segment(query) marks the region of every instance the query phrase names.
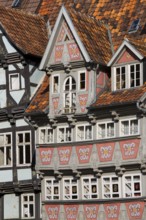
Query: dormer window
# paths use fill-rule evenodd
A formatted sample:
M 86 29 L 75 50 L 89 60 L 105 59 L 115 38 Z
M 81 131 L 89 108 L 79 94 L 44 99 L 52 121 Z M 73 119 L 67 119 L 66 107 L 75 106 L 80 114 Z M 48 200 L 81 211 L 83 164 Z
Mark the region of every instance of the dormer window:
M 118 90 L 132 88 L 137 87 L 142 85 L 142 68 L 140 63 L 136 63 L 132 64 L 129 64 L 121 66 L 115 67 L 114 68 L 114 75 L 113 82 L 114 82 L 113 86 L 113 90 Z
M 75 79 L 71 76 L 70 76 L 66 78 L 64 84 L 64 113 L 73 113 L 75 111 L 76 95 L 76 84 Z

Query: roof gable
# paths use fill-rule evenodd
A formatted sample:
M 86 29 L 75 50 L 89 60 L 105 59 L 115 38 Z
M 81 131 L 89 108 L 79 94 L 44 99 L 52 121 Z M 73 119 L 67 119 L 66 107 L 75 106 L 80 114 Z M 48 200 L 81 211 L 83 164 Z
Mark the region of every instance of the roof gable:
M 72 37 L 76 42 L 79 48 L 79 49 L 83 55 L 86 62 L 89 62 L 91 59 L 88 53 L 81 40 L 77 32 L 71 19 L 64 6 L 63 5 L 60 11 L 57 19 L 52 33 L 46 49 L 41 63 L 40 65 L 40 69 L 44 69 L 46 67 L 47 63 L 50 58 L 56 39 L 57 40 L 60 28 L 62 25 L 63 21 L 65 21 L 70 30 L 71 34 L 72 32 Z
M 114 55 L 108 63 L 107 65 L 110 66 L 116 61 L 125 48 L 127 48 L 139 59 L 141 60 L 145 57 L 131 44 L 130 43 L 127 39 L 125 39 Z

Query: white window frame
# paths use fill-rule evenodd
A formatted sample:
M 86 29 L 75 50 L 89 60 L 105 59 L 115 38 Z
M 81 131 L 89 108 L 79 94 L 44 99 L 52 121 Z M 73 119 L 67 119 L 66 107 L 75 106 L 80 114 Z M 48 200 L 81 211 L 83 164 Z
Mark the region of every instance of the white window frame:
M 98 179 L 96 177 L 92 176 L 82 176 L 81 178 L 82 194 L 82 199 L 97 199 L 99 198 L 98 191 Z M 96 192 L 92 192 L 94 191 L 96 190 Z M 88 182 L 85 182 L 86 181 Z
M 21 86 L 20 85 L 20 74 L 18 73 L 11 73 L 13 74 L 9 74 L 9 90 L 12 91 L 20 90 Z M 16 80 L 15 86 L 13 85 L 13 81 L 12 77 L 15 77 L 13 76 L 17 76 L 15 80 Z M 15 87 L 17 88 L 12 88 Z
M 81 71 L 79 71 L 78 74 L 79 75 L 78 82 L 79 82 L 78 85 L 78 90 L 82 91 L 86 91 L 86 86 L 87 78 L 86 74 L 87 75 L 85 70 Z M 81 87 L 81 82 L 82 84 L 81 79 L 81 74 L 85 73 L 83 74 L 85 74 L 85 82 L 84 83 L 85 85 L 83 89 Z
M 112 77 L 113 75 L 112 79 L 113 83 L 112 84 L 112 90 L 115 91 L 127 89 L 134 88 L 141 86 L 143 83 L 143 70 L 142 63 L 138 62 L 134 62 L 132 63 L 131 63 L 123 65 L 124 64 L 120 65 L 117 65 L 112 67 Z M 131 87 L 130 83 L 131 79 L 130 67 L 133 65 L 136 66 L 138 64 L 140 67 L 140 84 L 138 85 L 134 85 L 136 86 Z M 123 68 L 121 67 L 125 67 L 125 88 L 123 88 L 117 89 L 116 84 L 116 69 L 119 68 Z M 135 73 L 134 74 L 135 76 Z M 135 78 L 134 79 L 135 81 Z
M 128 136 L 139 135 L 140 133 L 140 120 L 135 117 L 131 118 L 123 119 L 120 120 L 120 133 L 119 131 L 120 136 Z M 134 133 L 131 132 L 131 126 L 130 125 L 131 121 L 134 121 L 132 120 L 137 120 L 138 124 L 137 123 L 138 128 L 137 129 L 138 131 Z M 122 123 L 127 121 L 128 122 L 128 126 L 130 127 L 127 128 L 128 130 L 127 134 L 124 134 L 124 128 L 122 128 L 123 124 Z
M 105 199 L 121 198 L 121 182 L 119 177 L 114 175 L 109 175 L 111 176 L 102 176 L 102 198 Z M 117 184 L 118 186 L 118 191 L 116 192 L 114 192 L 113 188 L 115 183 L 116 186 Z M 108 183 L 107 181 L 106 183 L 105 179 L 109 179 Z M 108 191 L 106 193 L 105 191 L 105 187 Z M 117 181 L 114 181 L 112 180 L 117 179 Z M 103 186 L 107 185 L 106 186 L 106 187 Z M 117 196 L 114 195 L 119 195 Z
M 64 80 L 63 90 L 64 94 L 63 99 L 63 112 L 67 114 L 69 113 L 73 113 L 75 112 L 76 102 L 76 90 L 77 90 L 76 86 L 76 82 L 74 78 L 75 77 L 69 76 Z M 70 89 L 66 90 L 66 86 L 67 80 L 69 80 L 68 87 Z M 74 84 L 73 82 L 74 79 Z M 72 88 L 75 87 L 74 89 Z
M 82 141 L 93 140 L 93 126 L 90 124 L 78 124 L 80 125 L 76 125 L 76 141 Z M 90 130 L 88 136 L 87 133 L 86 128 L 90 126 L 91 128 L 91 132 Z M 80 128 L 83 127 L 83 131 L 79 131 L 79 126 Z M 79 132 L 83 134 L 80 134 L 80 139 L 79 136 Z M 89 134 L 91 134 L 91 138 L 90 139 Z
M 73 131 L 72 128 L 68 126 L 58 126 L 57 129 L 57 141 L 58 143 L 62 143 L 71 142 L 73 138 L 73 133 L 72 135 Z M 61 138 L 59 129 L 60 130 L 61 129 L 64 129 L 64 132 L 62 132 L 63 141 L 60 140 Z M 69 132 L 70 134 L 69 136 L 66 131 L 68 129 L 70 129 L 71 132 Z M 68 137 L 70 137 L 70 140 L 67 140 Z M 60 136 L 60 139 L 59 138 Z
M 0 165 L 0 167 L 12 167 L 13 158 L 12 157 L 12 133 L 8 132 L 9 133 L 4 133 L 0 134 L 0 137 L 3 137 L 3 143 L 0 143 L 0 149 L 4 149 L 2 150 L 4 151 L 0 151 L 0 156 L 1 158 L 0 157 L 0 161 L 3 155 L 3 165 Z M 11 160 L 10 163 L 9 165 L 7 161 L 8 159 L 8 154 L 7 154 L 9 147 L 10 149 L 10 155 L 9 155 Z M 10 136 L 10 143 L 6 143 L 8 142 L 7 137 L 8 136 Z M 2 152 L 2 156 L 1 157 L 1 152 Z
M 28 194 L 22 194 L 21 197 L 21 218 L 24 219 L 34 219 L 35 217 L 35 195 L 34 193 L 30 193 Z M 34 207 L 33 208 L 33 216 L 30 216 L 30 206 Z M 27 206 L 26 211 L 28 208 L 28 216 L 25 216 L 25 207 L 23 206 Z M 33 199 L 33 201 L 29 201 L 30 197 L 34 198 Z M 24 201 L 24 197 L 28 198 L 27 199 L 27 201 Z
M 31 164 L 32 156 L 32 152 L 31 137 L 31 131 L 23 131 L 19 132 L 16 132 L 16 137 L 17 153 L 17 165 L 20 166 L 27 166 Z M 26 157 L 26 150 L 25 146 L 26 148 L 28 144 L 30 148 L 29 150 L 30 154 L 30 161 L 29 163 L 25 161 L 27 160 Z M 19 147 L 22 146 L 23 150 L 23 163 L 20 163 L 20 158 Z M 30 141 L 28 142 L 23 141 L 25 140 L 25 134 L 28 133 L 29 133 L 30 137 Z M 22 134 L 23 136 L 23 140 L 22 142 L 18 143 L 19 137 L 18 139 L 19 134 Z
M 78 200 L 79 198 L 79 191 L 78 180 L 73 178 L 74 177 L 65 177 L 61 180 L 63 180 L 63 200 Z M 74 193 L 73 190 L 76 190 Z M 67 182 L 68 180 L 68 184 Z
M 97 138 L 99 139 L 110 138 L 114 138 L 115 137 L 115 123 L 112 121 L 109 121 L 105 122 L 98 122 L 97 125 Z M 100 132 L 100 128 L 101 130 L 100 126 L 102 125 L 105 125 L 105 131 L 104 132 L 105 134 L 102 138 L 102 134 L 99 134 L 103 132 Z M 110 129 L 112 134 L 112 129 L 114 134 L 112 135 L 107 135 L 110 133 L 109 130 L 108 125 L 111 125 L 109 124 L 113 124 L 114 126 L 113 130 L 112 128 Z
M 60 200 L 60 182 L 56 179 L 52 177 L 45 179 L 45 200 Z M 58 188 L 58 194 L 56 191 Z
M 58 94 L 60 91 L 60 75 L 58 74 L 54 74 L 56 75 L 52 75 L 52 93 L 54 94 Z M 59 78 L 58 79 L 58 82 L 57 89 L 53 88 L 55 87 L 55 77 Z
M 141 174 L 139 173 L 135 173 L 133 174 L 124 174 L 122 178 L 123 193 L 123 197 L 125 198 L 140 197 L 142 196 L 142 183 Z M 139 184 L 140 188 L 139 190 L 135 190 L 135 185 L 136 183 Z M 139 178 L 139 180 L 137 180 L 133 177 L 135 177 L 138 176 Z M 132 178 L 130 179 L 132 180 L 128 179 L 130 180 L 126 180 L 126 177 Z M 129 188 L 129 191 L 126 190 L 126 186 L 128 190 Z M 131 186 L 131 191 L 130 189 Z
M 43 144 L 54 143 L 54 129 L 50 127 L 40 127 L 39 130 L 39 143 Z M 48 131 L 50 131 L 50 134 L 48 134 Z M 44 134 L 41 132 L 44 131 Z M 52 131 L 52 135 L 51 133 Z

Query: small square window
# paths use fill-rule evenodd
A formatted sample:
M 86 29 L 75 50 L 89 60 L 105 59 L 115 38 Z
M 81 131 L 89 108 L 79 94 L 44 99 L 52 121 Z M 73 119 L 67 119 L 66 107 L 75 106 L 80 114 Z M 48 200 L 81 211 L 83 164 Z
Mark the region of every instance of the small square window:
M 20 78 L 18 73 L 14 74 L 10 74 L 9 77 L 9 87 L 10 91 L 16 90 L 20 90 Z
M 21 197 L 21 215 L 23 219 L 26 219 L 35 218 L 35 198 L 34 194 L 22 194 Z
M 77 139 L 76 137 L 77 141 L 90 140 L 93 138 L 92 135 L 93 131 L 91 130 L 93 130 L 92 125 L 78 125 L 76 131 Z
M 120 132 L 121 136 L 135 135 L 139 134 L 139 126 L 138 119 L 129 119 L 125 120 L 121 120 L 121 124 L 120 128 L 121 126 L 121 130 Z
M 79 75 L 79 90 L 85 90 L 86 88 L 86 73 L 84 72 L 80 72 Z
M 99 123 L 97 126 L 97 137 L 100 139 L 107 138 L 111 138 L 115 136 L 115 126 L 114 122 L 109 122 L 105 123 Z
M 142 196 L 141 181 L 141 175 L 139 174 L 135 175 L 137 174 L 132 174 L 134 175 L 124 175 L 123 178 L 124 195 L 124 197 L 135 197 Z

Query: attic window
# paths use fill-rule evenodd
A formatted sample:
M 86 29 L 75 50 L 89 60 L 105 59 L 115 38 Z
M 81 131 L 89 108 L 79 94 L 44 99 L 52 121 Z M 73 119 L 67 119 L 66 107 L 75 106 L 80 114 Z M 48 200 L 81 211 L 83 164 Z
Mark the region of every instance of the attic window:
M 14 7 L 19 7 L 20 3 L 20 0 L 14 0 L 12 4 L 12 7 L 16 8 Z
M 128 31 L 128 33 L 132 33 L 137 31 L 139 29 L 140 23 L 140 19 L 137 19 L 133 21 Z

